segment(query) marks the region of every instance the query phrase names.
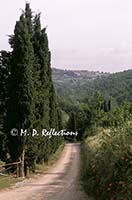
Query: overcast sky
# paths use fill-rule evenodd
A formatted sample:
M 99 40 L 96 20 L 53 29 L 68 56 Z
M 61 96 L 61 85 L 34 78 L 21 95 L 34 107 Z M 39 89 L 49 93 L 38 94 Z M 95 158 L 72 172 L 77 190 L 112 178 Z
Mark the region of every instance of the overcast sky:
M 33 11 L 41 12 L 42 14 L 41 18 L 43 27 L 48 25 L 48 32 L 50 47 L 52 54 L 52 66 L 54 67 L 66 69 L 83 69 L 105 71 L 115 72 L 116 71 L 120 71 L 132 68 L 132 0 L 29 0 Z M 25 0 L 5 0 L 1 2 L 0 9 L 0 49 L 9 49 L 8 40 L 7 35 L 13 33 L 14 26 L 21 13 L 21 8 L 24 9 L 25 5 Z

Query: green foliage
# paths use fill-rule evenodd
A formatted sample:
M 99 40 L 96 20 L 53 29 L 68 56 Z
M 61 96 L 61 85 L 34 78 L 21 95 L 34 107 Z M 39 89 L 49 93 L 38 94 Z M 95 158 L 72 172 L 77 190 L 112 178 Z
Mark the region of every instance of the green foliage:
M 8 149 L 7 146 L 7 135 L 5 133 L 5 127 L 6 117 L 7 109 L 8 91 L 8 83 L 10 68 L 10 64 L 9 66 L 10 60 L 10 53 L 5 51 L 1 51 L 0 54 L 0 142 L 0 159 L 4 160 L 4 162 L 7 158 Z
M 111 99 L 112 101 L 112 105 L 115 106 L 122 105 L 125 101 L 132 102 L 132 75 L 132 70 L 128 70 L 126 71 L 108 75 L 106 76 L 97 77 L 93 80 L 82 78 L 77 79 L 73 77 L 73 78 L 61 80 L 55 79 L 54 81 L 57 92 L 61 97 L 64 97 L 64 99 L 68 97 L 75 101 L 83 101 L 83 99 L 88 98 L 90 101 L 94 96 L 97 91 L 98 91 L 103 95 L 105 99 Z
M 13 161 L 19 160 L 23 152 L 25 152 L 25 162 L 34 172 L 36 163 L 41 162 L 48 162 L 49 156 L 55 152 L 59 146 L 62 140 L 59 138 L 51 139 L 43 137 L 25 137 L 17 136 L 15 137 L 11 136 L 10 131 L 13 128 L 17 128 L 20 132 L 20 129 L 27 129 L 29 134 L 33 128 L 38 130 L 54 128 L 62 128 L 61 112 L 58 107 L 56 95 L 53 84 L 51 74 L 51 57 L 48 42 L 48 37 L 46 32 L 46 28 L 41 29 L 40 14 L 34 16 L 29 4 L 30 3 L 26 3 L 25 11 L 21 15 L 15 26 L 14 34 L 10 36 L 9 42 L 13 51 L 9 52 L 2 51 L 0 58 L 0 76 L 1 80 L 0 87 L 1 91 L 0 98 L 0 107 L 1 111 L 0 118 L 0 139 L 2 139 L 2 143 L 0 145 L 0 158 L 4 160 L 9 149 L 12 162 Z
M 101 125 L 104 127 L 120 127 L 126 123 L 127 121 L 131 120 L 132 110 L 131 110 L 132 108 L 132 104 L 130 103 L 123 103 L 125 104 L 121 106 L 113 109 L 106 113 L 104 113 L 104 115 L 102 119 Z
M 14 186 L 18 181 L 16 178 L 13 178 L 13 177 L 5 177 L 4 178 L 0 176 L 0 190 L 2 190 Z M 21 181 L 19 180 L 19 181 Z
M 71 112 L 69 118 L 67 125 L 68 132 L 69 131 L 77 132 L 76 131 L 76 117 L 74 112 Z
M 100 131 L 100 133 L 95 136 L 87 138 L 87 140 L 83 143 L 82 148 L 82 175 L 85 191 L 96 199 L 104 200 L 108 199 L 112 200 L 121 199 L 121 200 L 128 199 L 128 200 L 132 198 L 132 190 L 131 192 L 132 184 L 132 146 L 131 142 L 132 138 L 131 131 L 132 133 L 132 126 L 130 125 L 128 126 L 111 130 L 110 129 Z
M 14 160 L 18 159 L 21 154 L 22 150 L 23 150 L 24 140 L 22 137 L 12 137 L 10 134 L 10 130 L 13 128 L 17 128 L 19 131 L 21 128 L 25 129 L 29 129 L 31 128 L 33 123 L 34 123 L 34 95 L 35 89 L 34 91 L 33 76 L 33 72 L 34 56 L 33 47 L 31 41 L 31 35 L 29 31 L 29 20 L 26 16 L 26 11 L 25 14 L 22 14 L 19 21 L 17 21 L 14 32 L 13 51 L 12 50 L 11 65 L 11 73 L 9 83 L 9 91 L 8 112 L 8 127 L 9 133 L 8 135 L 9 139 L 9 143 L 10 153 L 13 160 Z
M 69 115 L 69 117 L 66 128 L 68 132 L 74 132 L 74 134 L 77 130 L 76 125 L 76 116 L 74 112 L 71 112 Z M 72 140 L 75 138 L 72 136 L 68 136 L 66 137 L 65 138 L 65 139 Z

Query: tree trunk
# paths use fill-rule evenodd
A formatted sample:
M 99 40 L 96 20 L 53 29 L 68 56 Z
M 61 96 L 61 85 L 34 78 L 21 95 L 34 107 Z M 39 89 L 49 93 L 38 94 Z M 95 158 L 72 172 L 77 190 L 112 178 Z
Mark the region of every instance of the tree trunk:
M 24 162 L 25 152 L 24 149 L 20 158 L 19 172 L 19 177 L 23 177 L 24 178 L 25 177 L 24 172 Z

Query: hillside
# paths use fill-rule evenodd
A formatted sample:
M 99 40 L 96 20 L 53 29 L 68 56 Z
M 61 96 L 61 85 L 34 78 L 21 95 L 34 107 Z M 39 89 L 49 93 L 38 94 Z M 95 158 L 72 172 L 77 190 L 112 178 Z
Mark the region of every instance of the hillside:
M 114 105 L 118 104 L 119 105 L 123 103 L 124 101 L 128 101 L 132 102 L 132 70 L 128 70 L 126 71 L 113 74 L 100 73 L 96 72 L 91 73 L 87 72 L 85 76 L 81 75 L 80 78 L 75 78 L 75 75 L 74 77 L 76 71 L 72 71 L 72 72 L 69 79 L 67 78 L 59 78 L 59 75 L 57 80 L 55 77 L 55 75 L 53 72 L 53 78 L 55 87 L 59 96 L 67 98 L 67 97 L 73 99 L 77 101 L 81 101 L 87 98 L 87 99 L 91 99 L 95 93 L 96 91 L 100 91 L 106 98 L 110 98 L 114 101 L 113 102 Z M 78 74 L 82 74 L 82 71 L 78 71 Z M 61 71 L 64 72 L 64 70 Z M 89 73 L 90 76 L 88 76 Z

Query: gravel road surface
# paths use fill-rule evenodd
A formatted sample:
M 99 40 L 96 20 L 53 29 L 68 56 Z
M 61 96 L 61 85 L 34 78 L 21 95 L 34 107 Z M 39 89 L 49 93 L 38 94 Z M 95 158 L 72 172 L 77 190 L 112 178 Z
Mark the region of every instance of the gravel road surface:
M 15 188 L 6 190 L 0 192 L 0 200 L 91 200 L 82 190 L 80 184 L 79 178 L 80 166 L 80 144 L 76 144 L 72 143 L 74 144 L 66 144 L 64 149 L 61 155 L 59 160 L 46 172 L 41 175 L 37 175 L 39 176 L 35 179 L 32 179 L 32 178 L 16 184 Z

